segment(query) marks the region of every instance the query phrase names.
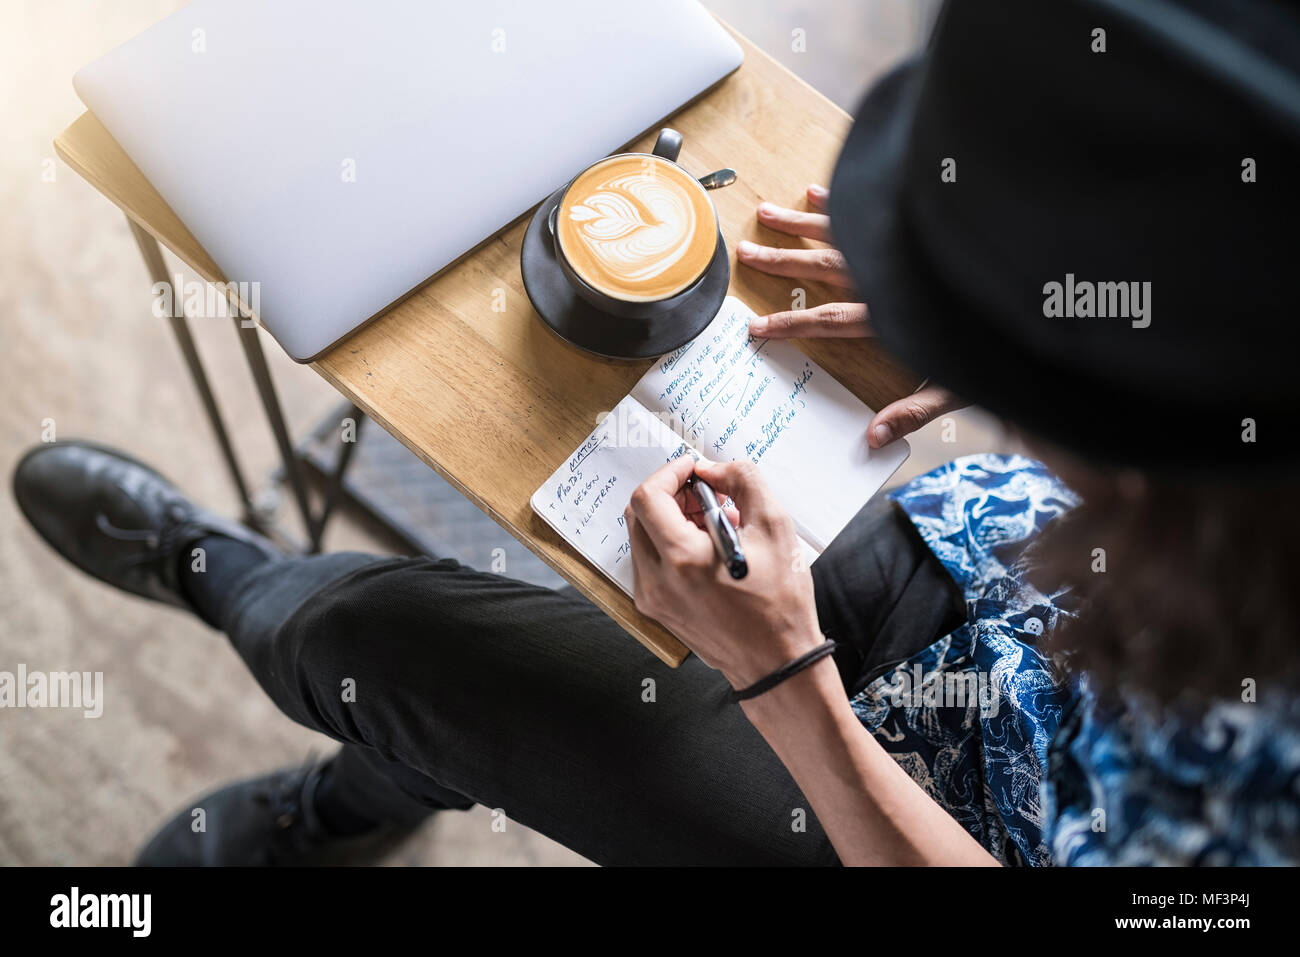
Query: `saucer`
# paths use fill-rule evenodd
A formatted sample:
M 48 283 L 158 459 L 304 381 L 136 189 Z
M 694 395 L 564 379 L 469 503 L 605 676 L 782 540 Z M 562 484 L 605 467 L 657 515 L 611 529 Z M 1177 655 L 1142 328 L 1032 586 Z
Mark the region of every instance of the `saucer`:
M 528 224 L 521 251 L 521 269 L 523 282 L 532 306 L 545 325 L 567 342 L 607 358 L 640 359 L 655 357 L 671 352 L 697 336 L 717 314 L 727 294 L 730 276 L 728 249 L 719 230 L 717 249 L 701 283 L 680 306 L 659 316 L 642 319 L 625 319 L 606 314 L 577 295 L 557 264 L 547 219 L 563 195 L 564 186 L 544 200 Z

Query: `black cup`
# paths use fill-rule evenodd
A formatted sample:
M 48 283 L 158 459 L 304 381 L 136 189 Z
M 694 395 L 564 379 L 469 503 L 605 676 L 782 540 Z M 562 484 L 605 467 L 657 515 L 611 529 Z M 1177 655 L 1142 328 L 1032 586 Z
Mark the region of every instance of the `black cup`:
M 689 286 L 670 297 L 651 301 L 629 301 L 610 296 L 591 286 L 576 273 L 565 256 L 556 231 L 556 218 L 572 183 L 590 168 L 589 166 L 577 174 L 563 189 L 560 201 L 551 212 L 547 222 L 556 259 L 567 281 L 579 296 L 596 308 L 606 313 L 624 318 L 648 318 L 662 315 L 680 306 L 698 289 L 708 272 L 713 258 Z M 601 159 L 590 166 L 618 157 L 653 155 L 678 166 L 685 175 L 696 178 L 676 163 L 682 144 L 681 134 L 671 128 L 664 128 L 659 133 L 652 154 L 635 153 L 615 154 Z

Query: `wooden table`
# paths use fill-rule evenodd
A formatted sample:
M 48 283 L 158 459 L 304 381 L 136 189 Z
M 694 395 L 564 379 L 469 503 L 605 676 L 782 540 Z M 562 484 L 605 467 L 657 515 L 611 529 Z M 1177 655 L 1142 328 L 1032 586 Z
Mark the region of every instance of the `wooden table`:
M 687 654 L 685 647 L 568 546 L 530 510 L 529 497 L 596 425 L 598 413 L 612 409 L 651 363 L 600 359 L 560 341 L 534 314 L 520 279 L 519 252 L 528 218 L 523 217 L 457 261 L 421 289 L 313 364 L 321 375 L 668 664 L 677 666 Z M 768 276 L 735 264 L 734 245 L 743 239 L 791 247 L 803 243 L 758 226 L 753 211 L 760 200 L 799 205 L 806 183 L 826 183 L 851 120 L 844 112 L 732 30 L 746 55 L 742 68 L 665 122 L 684 134 L 681 163 L 697 175 L 724 166 L 738 170 L 738 183 L 711 193 L 733 254 L 730 291 L 760 313 L 790 308 L 795 288 L 805 287 L 808 305 L 839 298 L 832 288 Z M 224 282 L 218 267 L 94 116 L 86 112 L 55 140 L 57 155 L 207 281 Z M 807 340 L 800 346 L 866 403 L 877 409 L 912 390 L 917 383 L 870 340 Z M 632 149 L 649 150 L 654 132 L 632 143 Z

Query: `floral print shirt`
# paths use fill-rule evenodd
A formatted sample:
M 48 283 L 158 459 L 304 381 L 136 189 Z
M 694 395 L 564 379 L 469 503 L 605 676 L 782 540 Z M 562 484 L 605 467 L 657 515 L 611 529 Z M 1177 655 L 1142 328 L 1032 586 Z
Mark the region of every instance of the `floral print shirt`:
M 891 494 L 965 594 L 967 622 L 920 653 L 880 674 L 852 700 L 853 711 L 889 753 L 995 857 L 1009 864 L 1268 864 L 1300 862 L 1300 704 L 1295 699 L 1220 703 L 1184 719 L 1130 705 L 1103 704 L 1089 689 L 1087 675 L 1067 676 L 1038 649 L 1063 617 L 1078 613 L 1069 593 L 1042 594 L 1025 580 L 1021 552 L 1046 524 L 1078 504 L 1077 496 L 1039 463 L 1017 456 L 979 455 L 962 458 L 918 478 Z

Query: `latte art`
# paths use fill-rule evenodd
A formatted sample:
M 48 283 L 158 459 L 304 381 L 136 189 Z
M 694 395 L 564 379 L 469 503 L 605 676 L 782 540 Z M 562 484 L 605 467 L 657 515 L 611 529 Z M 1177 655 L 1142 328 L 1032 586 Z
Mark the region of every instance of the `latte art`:
M 687 250 L 696 228 L 694 211 L 677 189 L 651 178 L 633 174 L 614 178 L 600 184 L 595 192 L 584 197 L 567 210 L 569 219 L 578 226 L 577 234 L 588 252 L 608 271 L 627 283 L 644 283 L 661 275 L 679 261 Z
M 569 264 L 584 281 L 601 292 L 624 301 L 650 301 L 668 298 L 689 287 L 707 269 L 715 251 L 717 235 L 716 214 L 702 186 L 680 168 L 657 157 L 639 154 L 618 156 L 594 165 L 578 177 L 562 198 L 557 225 L 558 240 Z

